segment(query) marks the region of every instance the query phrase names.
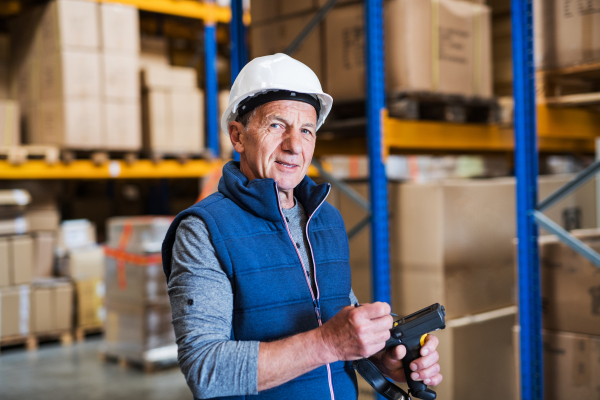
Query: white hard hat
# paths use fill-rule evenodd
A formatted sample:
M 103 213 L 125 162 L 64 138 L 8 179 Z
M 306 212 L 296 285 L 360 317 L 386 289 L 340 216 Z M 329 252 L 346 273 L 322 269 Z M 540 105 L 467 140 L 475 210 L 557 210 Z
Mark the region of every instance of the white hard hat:
M 240 72 L 232 86 L 230 93 L 228 106 L 221 118 L 221 127 L 224 133 L 229 135 L 228 127 L 230 122 L 235 120 L 238 114 L 238 105 L 246 99 L 269 92 L 278 91 L 288 91 L 293 93 L 307 94 L 315 97 L 320 105 L 320 109 L 318 113 L 317 130 L 321 127 L 331 109 L 333 100 L 331 96 L 323 92 L 318 78 L 314 72 L 304 64 L 282 53 L 255 58 L 246 65 Z

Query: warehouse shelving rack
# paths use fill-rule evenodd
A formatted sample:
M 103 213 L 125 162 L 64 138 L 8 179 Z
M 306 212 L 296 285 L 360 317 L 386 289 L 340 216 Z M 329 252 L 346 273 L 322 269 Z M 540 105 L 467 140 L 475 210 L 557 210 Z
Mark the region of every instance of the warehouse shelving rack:
M 385 66 L 383 48 L 383 0 L 365 0 L 366 112 L 366 125 L 370 175 L 370 203 L 341 184 L 341 189 L 360 205 L 370 211 L 373 300 L 390 302 L 389 261 L 389 241 L 387 183 L 383 161 L 385 156 L 392 151 L 445 151 L 514 152 L 516 167 L 518 262 L 520 345 L 520 365 L 521 399 L 526 400 L 543 400 L 543 388 L 541 329 L 541 301 L 537 222 L 600 267 L 600 256 L 543 216 L 542 210 L 600 171 L 600 162 L 595 163 L 537 207 L 538 152 L 593 152 L 600 125 L 600 117 L 585 111 L 576 109 L 550 109 L 544 104 L 536 105 L 535 86 L 535 69 L 533 57 L 533 15 L 532 0 L 511 0 L 512 18 L 512 41 L 515 109 L 514 114 L 514 130 L 491 125 L 458 124 L 420 121 L 405 121 L 389 118 L 385 108 Z M 364 137 L 344 140 L 320 141 L 316 154 L 364 154 Z M 335 4 L 336 0 L 329 0 L 286 50 L 289 55 L 301 41 Z M 231 23 L 242 27 L 241 18 L 234 18 Z M 243 45 L 240 39 L 231 36 L 235 46 Z M 325 177 L 330 179 L 317 161 L 316 166 Z

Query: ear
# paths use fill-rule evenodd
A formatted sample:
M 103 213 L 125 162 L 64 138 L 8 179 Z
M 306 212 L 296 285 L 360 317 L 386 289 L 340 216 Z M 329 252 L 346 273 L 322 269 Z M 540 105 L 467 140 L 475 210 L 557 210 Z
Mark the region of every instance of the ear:
M 242 140 L 245 133 L 245 129 L 241 123 L 235 121 L 231 121 L 228 126 L 229 132 L 229 136 L 232 144 L 236 152 L 240 153 L 240 154 L 244 152 L 244 146 Z

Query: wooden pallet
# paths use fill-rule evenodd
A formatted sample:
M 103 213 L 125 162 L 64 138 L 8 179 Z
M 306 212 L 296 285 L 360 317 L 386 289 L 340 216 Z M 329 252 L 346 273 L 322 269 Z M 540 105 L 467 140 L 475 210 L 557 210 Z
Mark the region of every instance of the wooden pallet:
M 151 150 L 147 150 L 143 153 L 148 159 L 152 160 L 156 164 L 164 160 L 170 159 L 174 159 L 178 161 L 182 164 L 184 164 L 193 159 L 211 159 L 211 156 L 207 149 L 201 152 L 179 151 L 165 151 Z
M 63 346 L 69 346 L 73 344 L 73 335 L 71 331 L 60 330 L 58 331 L 52 331 L 43 333 L 27 335 L 17 335 L 5 337 L 0 339 L 0 347 L 14 346 L 23 345 L 29 351 L 34 351 L 38 349 L 40 343 L 51 341 L 60 341 Z
M 53 165 L 60 161 L 60 151 L 57 147 L 52 146 L 21 145 L 23 146 L 0 146 L 0 159 L 4 159 L 11 163 L 11 164 L 18 165 L 22 164 L 31 159 L 43 159 L 49 164 Z
M 536 79 L 538 100 L 549 105 L 560 107 L 589 106 L 600 105 L 600 59 L 599 61 L 558 69 L 536 72 Z
M 104 332 L 104 326 L 102 325 L 91 325 L 87 326 L 80 326 L 75 328 L 75 338 L 77 342 L 84 342 L 86 337 L 89 335 L 99 334 Z
M 177 360 L 173 358 L 163 360 L 153 361 L 144 360 L 143 358 L 134 358 L 105 351 L 98 352 L 99 360 L 105 362 L 118 364 L 122 368 L 127 368 L 140 369 L 146 373 L 151 373 L 178 366 Z

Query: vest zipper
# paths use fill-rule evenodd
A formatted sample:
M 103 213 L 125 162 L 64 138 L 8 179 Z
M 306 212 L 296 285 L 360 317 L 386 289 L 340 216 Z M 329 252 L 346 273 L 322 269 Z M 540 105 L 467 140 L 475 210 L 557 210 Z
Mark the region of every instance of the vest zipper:
M 275 182 L 275 189 L 279 211 L 290 239 L 301 263 L 313 302 L 314 311 L 318 321 L 319 326 L 322 326 L 321 312 L 320 307 L 320 300 L 319 302 L 320 295 L 317 282 L 316 265 L 312 248 L 310 241 L 308 228 L 313 215 L 314 215 L 325 201 L 329 194 L 332 186 L 328 183 L 328 190 L 325 197 L 309 217 L 307 223 L 306 230 L 306 234 L 313 263 L 313 269 L 315 285 L 317 292 L 316 297 L 314 292 L 306 269 L 302 260 L 302 258 L 297 248 L 294 244 L 294 241 L 283 213 L 279 197 L 277 182 Z M 331 368 L 329 362 L 326 366 L 328 374 L 328 380 L 331 398 L 331 400 L 335 400 L 332 381 Z

